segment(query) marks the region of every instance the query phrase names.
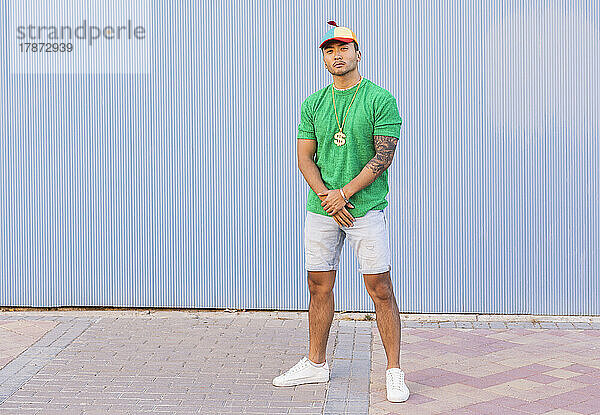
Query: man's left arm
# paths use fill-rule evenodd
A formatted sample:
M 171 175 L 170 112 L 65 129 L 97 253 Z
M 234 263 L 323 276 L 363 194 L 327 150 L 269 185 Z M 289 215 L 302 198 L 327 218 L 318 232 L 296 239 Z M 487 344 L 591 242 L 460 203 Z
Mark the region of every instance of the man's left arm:
M 341 189 L 332 189 L 318 195 L 327 196 L 321 204 L 326 212 L 331 215 L 336 213 L 348 203 L 343 199 L 342 191 L 347 200 L 355 194 L 369 185 L 387 169 L 391 165 L 398 140 L 398 138 L 389 136 L 375 135 L 373 138 L 376 153 L 372 159 L 365 165 L 359 174 Z

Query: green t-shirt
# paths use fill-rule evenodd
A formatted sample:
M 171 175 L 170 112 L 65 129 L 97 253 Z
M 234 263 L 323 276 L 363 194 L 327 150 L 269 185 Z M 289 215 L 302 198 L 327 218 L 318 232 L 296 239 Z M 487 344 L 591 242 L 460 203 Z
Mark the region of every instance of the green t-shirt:
M 311 95 L 301 104 L 301 116 L 297 138 L 318 140 L 315 161 L 324 183 L 328 189 L 338 189 L 350 182 L 375 155 L 373 135 L 379 135 L 399 138 L 402 120 L 400 116 L 395 98 L 386 90 L 363 77 L 359 90 L 349 110 L 343 129 L 346 136 L 346 143 L 340 147 L 334 143 L 334 136 L 339 130 L 334 109 L 332 95 L 333 83 Z M 346 208 L 355 217 L 362 217 L 370 210 L 384 209 L 388 204 L 386 197 L 389 190 L 386 170 L 372 183 L 358 192 L 349 199 L 355 208 Z M 337 113 L 341 124 L 358 85 L 347 90 L 334 90 Z M 321 205 L 321 201 L 314 191 L 310 189 L 307 202 L 307 211 L 329 216 Z

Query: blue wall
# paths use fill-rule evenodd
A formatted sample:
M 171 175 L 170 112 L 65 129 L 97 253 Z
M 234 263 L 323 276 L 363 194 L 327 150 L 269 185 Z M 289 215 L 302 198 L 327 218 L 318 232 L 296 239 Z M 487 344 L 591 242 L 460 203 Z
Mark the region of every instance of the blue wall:
M 308 187 L 296 166 L 296 131 L 302 99 L 332 81 L 320 60 L 318 42 L 331 18 L 355 30 L 362 50 L 361 74 L 394 93 L 403 119 L 402 135 L 390 173 L 389 218 L 393 255 L 392 276 L 401 312 L 454 312 L 600 315 L 600 54 L 599 3 L 595 1 L 456 1 L 452 2 L 318 1 L 250 2 L 154 2 L 148 74 L 53 74 L 25 75 L 12 72 L 6 47 L 0 54 L 0 306 L 108 306 L 279 309 L 307 309 L 309 297 L 303 265 L 303 227 Z M 345 245 L 335 288 L 335 310 L 374 310 L 350 248 Z M 0 27 L 7 26 L 12 6 L 4 0 L 0 6 Z M 1 43 L 14 41 L 4 29 Z

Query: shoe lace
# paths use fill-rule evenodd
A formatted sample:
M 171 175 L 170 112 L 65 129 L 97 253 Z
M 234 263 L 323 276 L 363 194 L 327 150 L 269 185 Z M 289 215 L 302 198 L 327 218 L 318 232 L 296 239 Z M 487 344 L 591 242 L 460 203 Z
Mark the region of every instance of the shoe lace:
M 400 389 L 402 386 L 404 382 L 404 372 L 392 372 L 391 375 L 392 383 L 392 387 L 396 389 Z
M 294 373 L 299 371 L 306 367 L 308 363 L 308 359 L 304 358 L 302 360 L 297 363 L 291 368 L 289 369 L 288 373 Z

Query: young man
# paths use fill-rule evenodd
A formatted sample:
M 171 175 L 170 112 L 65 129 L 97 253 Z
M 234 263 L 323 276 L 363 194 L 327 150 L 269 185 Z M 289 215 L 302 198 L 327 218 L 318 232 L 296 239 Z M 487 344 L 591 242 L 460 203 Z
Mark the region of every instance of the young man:
M 388 192 L 387 169 L 391 164 L 400 131 L 401 122 L 395 98 L 387 91 L 360 75 L 357 69 L 361 56 L 355 34 L 348 28 L 329 22 L 334 27 L 325 34 L 320 44 L 324 65 L 333 77 L 333 83 L 309 96 L 302 104 L 297 140 L 298 166 L 310 187 L 305 224 L 305 265 L 307 270 L 310 295 L 309 314 L 309 353 L 288 371 L 272 380 L 275 386 L 292 386 L 306 383 L 327 382 L 330 374 L 326 356 L 326 345 L 334 313 L 333 289 L 341 248 L 347 236 L 358 258 L 367 290 L 375 305 L 378 326 L 388 360 L 386 375 L 387 399 L 393 402 L 402 402 L 408 399 L 409 391 L 404 382 L 404 373 L 399 366 L 401 331 L 399 314 L 390 277 L 390 254 L 387 223 L 383 210 L 387 205 L 386 196 Z

